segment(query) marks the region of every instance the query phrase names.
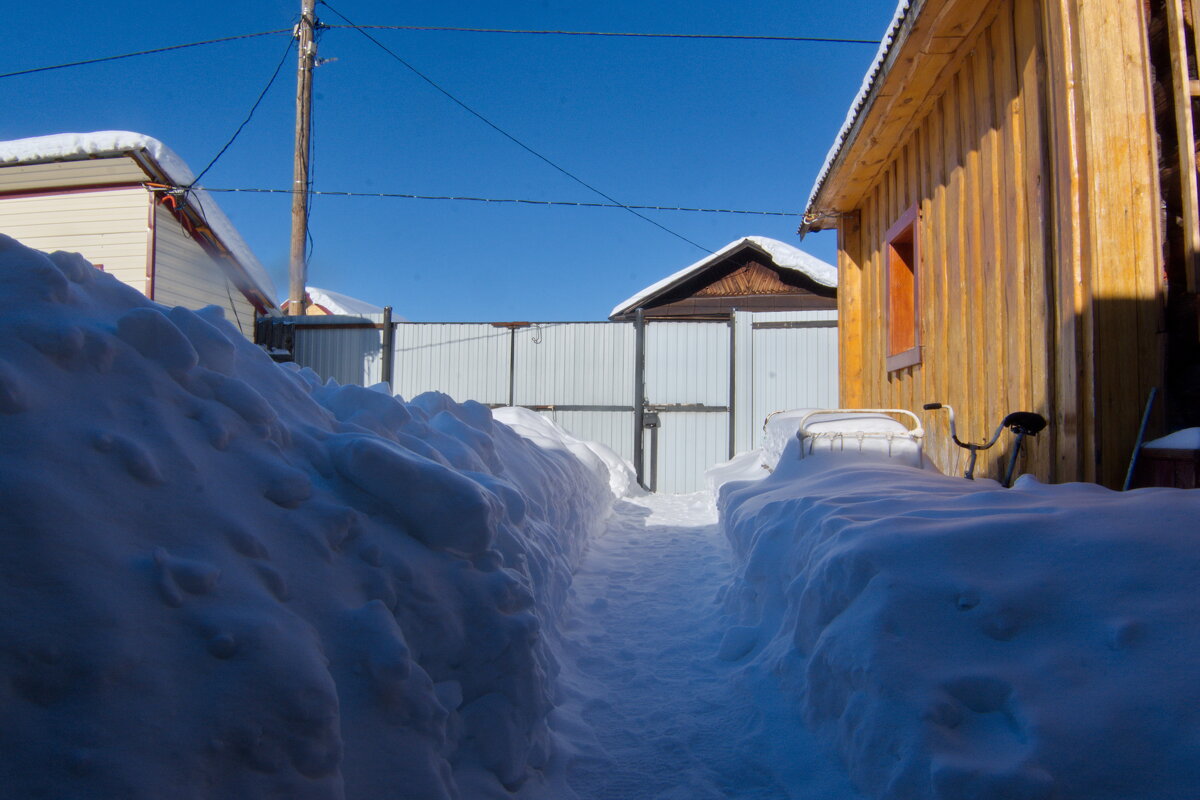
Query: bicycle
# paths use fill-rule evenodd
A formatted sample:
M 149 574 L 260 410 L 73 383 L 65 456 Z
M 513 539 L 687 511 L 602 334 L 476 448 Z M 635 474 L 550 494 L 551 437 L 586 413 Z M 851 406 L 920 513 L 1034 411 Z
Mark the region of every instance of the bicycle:
M 1009 429 L 1017 438 L 1001 484 L 1006 488 L 1010 488 L 1013 474 L 1022 444 L 1026 436 L 1035 436 L 1047 426 L 1047 420 L 1037 412 L 1018 411 L 1008 414 L 999 425 L 989 441 L 977 444 L 962 441 L 957 436 L 954 410 L 949 404 L 935 403 L 926 403 L 923 407 L 926 411 L 947 410 L 949 417 L 949 431 L 952 439 L 957 446 L 968 450 L 970 454 L 964 478 L 970 480 L 974 480 L 974 473 L 978 452 L 991 448 L 999 439 L 1005 429 Z

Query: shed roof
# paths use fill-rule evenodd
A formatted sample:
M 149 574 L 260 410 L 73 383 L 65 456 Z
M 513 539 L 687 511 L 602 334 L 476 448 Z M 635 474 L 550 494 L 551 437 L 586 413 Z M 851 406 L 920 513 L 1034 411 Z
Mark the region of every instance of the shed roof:
M 174 187 L 187 188 L 194 180 L 194 175 L 182 159 L 159 140 L 143 134 L 127 131 L 98 131 L 87 133 L 65 133 L 0 142 L 0 167 L 133 156 L 150 180 L 162 182 Z M 252 285 L 270 305 L 274 305 L 275 289 L 270 276 L 212 197 L 202 190 L 194 189 L 188 192 L 186 202 L 192 206 L 241 268 Z
M 310 303 L 319 307 L 330 315 L 349 316 L 366 316 L 371 315 L 382 316 L 384 308 L 373 304 L 338 292 L 309 285 L 305 288 Z M 289 306 L 291 300 L 285 300 L 281 307 L 286 312 L 290 311 Z M 407 321 L 403 317 L 393 315 L 393 320 L 398 322 Z
M 610 318 L 630 313 L 678 286 L 685 281 L 743 248 L 753 249 L 770 260 L 774 266 L 803 274 L 822 286 L 833 288 L 837 286 L 837 272 L 835 267 L 809 254 L 783 242 L 763 236 L 747 236 L 728 244 L 715 252 L 646 288 L 616 306 L 610 314 Z
M 973 42 L 999 10 L 997 5 L 976 0 L 901 0 L 870 69 L 811 191 L 800 234 L 821 229 L 824 221 L 852 208 L 876 185 L 882 171 L 943 93 L 946 81 L 952 76 Z
M 812 188 L 806 205 L 805 226 L 801 228 L 802 234 L 808 225 L 808 218 L 814 201 L 852 134 L 864 111 L 872 103 L 881 78 L 890 66 L 890 57 L 900 39 L 898 33 L 910 15 L 914 16 L 923 4 L 922 0 L 899 0 L 896 10 L 858 92 L 851 104 L 844 121 L 829 150 Z

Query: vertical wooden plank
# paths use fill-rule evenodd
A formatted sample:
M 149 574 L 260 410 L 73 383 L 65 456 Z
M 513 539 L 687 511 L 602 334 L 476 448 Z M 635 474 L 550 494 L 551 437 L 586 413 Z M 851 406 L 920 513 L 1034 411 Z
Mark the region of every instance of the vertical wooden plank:
M 1009 407 L 1046 413 L 1048 409 L 1037 404 L 1032 391 L 1033 369 L 1030 350 L 1035 333 L 1029 313 L 1029 290 L 1031 278 L 1027 244 L 1030 234 L 1023 186 L 1027 173 L 1024 142 L 1024 107 L 1027 102 L 1037 104 L 1036 86 L 1032 97 L 1022 94 L 1020 83 L 1020 66 L 1017 56 L 1015 3 L 1009 2 L 997 18 L 992 33 L 992 46 L 994 55 L 995 117 L 1000 130 L 1001 150 L 998 169 L 1003 181 L 1001 201 L 1005 223 L 1002 227 L 1003 271 L 1002 290 L 1003 294 L 1008 387 L 1007 402 Z M 1047 437 L 1042 436 L 1029 441 L 1023 452 L 1021 469 L 1047 478 L 1049 465 L 1045 454 Z M 1050 344 L 1041 338 L 1035 345 L 1043 350 Z
M 949 283 L 949 224 L 947 203 L 948 183 L 945 155 L 947 148 L 945 136 L 946 99 L 939 99 L 927 127 L 929 132 L 930 150 L 929 156 L 931 181 L 936 187 L 931 205 L 931 214 L 923 223 L 932 239 L 931 258 L 935 263 L 931 270 L 936 286 L 933 306 L 936 329 L 927 339 L 927 345 L 933 352 L 933 363 L 927 363 L 929 392 L 923 402 L 950 402 L 951 376 L 951 340 L 947 326 L 952 312 L 951 292 L 947 291 Z M 939 465 L 947 472 L 950 465 L 947 448 L 953 446 L 949 441 L 945 416 L 939 415 L 927 416 L 926 421 L 934 426 L 935 434 L 928 439 L 935 447 Z
M 980 399 L 982 430 L 991 429 L 1006 413 L 1006 378 L 1008 367 L 1004 355 L 1003 293 L 1001 289 L 1000 274 L 1003 264 L 999 228 L 1001 213 L 998 192 L 1001 179 L 998 166 L 997 130 L 994 120 L 995 90 L 992 73 L 996 66 L 989 35 L 980 38 L 972 64 L 973 94 L 975 98 L 975 139 L 978 149 L 976 186 L 979 228 L 977 232 L 979 260 L 976 269 L 977 314 L 982 324 L 976 349 L 980 355 L 979 369 L 983 383 Z M 988 476 L 999 477 L 995 464 L 1004 460 L 996 457 L 1002 451 L 989 451 Z
M 941 366 L 937 361 L 937 352 L 932 346 L 938 337 L 936 297 L 940 294 L 938 290 L 937 273 L 940 262 L 936 254 L 936 232 L 934 228 L 934 197 L 937 190 L 934 180 L 934 150 L 930 145 L 930 122 L 927 117 L 922 123 L 917 140 L 917 200 L 918 208 L 917 225 L 920 253 L 920 342 L 922 346 L 922 361 L 919 384 L 912 390 L 919 395 L 914 399 L 912 411 L 917 411 L 925 403 L 930 403 L 935 396 L 934 378 Z
M 883 277 L 882 266 L 879 262 L 879 252 L 878 238 L 880 226 L 878 221 L 880 192 L 877 188 L 871 195 L 867 208 L 866 218 L 868 235 L 869 266 L 866 276 L 869 281 L 871 307 L 877 309 L 884 308 L 881 287 Z M 876 319 L 876 324 L 871 327 L 869 338 L 870 345 L 866 351 L 868 360 L 865 366 L 870 390 L 867 399 L 869 405 L 880 401 L 882 388 L 880 369 L 882 358 L 880 345 L 885 333 L 885 326 Z
M 905 174 L 906 191 L 903 206 L 905 211 L 919 204 L 920 192 L 920 183 L 918 175 L 919 148 L 921 135 L 919 129 L 914 129 L 905 150 L 906 169 Z M 916 331 L 918 344 L 923 343 L 922 330 L 924 323 L 921 307 L 925 290 L 923 284 L 925 278 L 920 237 L 920 220 L 918 212 L 914 230 L 917 258 L 914 268 L 917 279 Z M 920 363 L 910 369 L 905 388 L 904 405 L 899 407 L 914 410 L 919 407 L 920 383 L 923 379 L 924 364 Z
M 1020 183 L 1015 199 L 1021 209 L 1019 221 L 1025 233 L 1020 242 L 1027 278 L 1019 288 L 1019 298 L 1028 321 L 1027 333 L 1021 343 L 1021 351 L 1029 366 L 1028 388 L 1030 408 L 1045 415 L 1053 427 L 1038 437 L 1039 475 L 1050 481 L 1069 480 L 1061 468 L 1057 386 L 1059 339 L 1055 318 L 1056 296 L 1054 242 L 1048 216 L 1051 212 L 1049 196 L 1051 132 L 1048 127 L 1047 67 L 1045 62 L 1042 0 L 1019 0 L 1014 3 L 1013 42 L 1019 103 L 1015 106 L 1014 146 L 1022 169 L 1016 178 Z
M 1197 292 L 1200 285 L 1200 201 L 1198 197 L 1197 162 L 1194 144 L 1195 134 L 1187 54 L 1187 44 L 1182 0 L 1164 0 L 1166 6 L 1171 65 L 1172 100 L 1179 146 L 1179 165 L 1182 197 L 1184 256 L 1187 267 L 1187 288 L 1189 292 Z M 1197 17 L 1193 6 L 1192 17 Z
M 948 84 L 942 117 L 943 133 L 943 162 L 946 191 L 946 211 L 942 224 L 946 239 L 946 278 L 943 289 L 947 299 L 947 314 L 942 320 L 947 350 L 946 369 L 946 392 L 941 401 L 952 404 L 959 403 L 968 391 L 964 385 L 964 371 L 963 350 L 965 342 L 964 316 L 967 312 L 961 282 L 962 258 L 961 253 L 963 205 L 961 201 L 961 169 L 958 162 L 959 149 L 957 92 L 957 76 Z M 943 447 L 946 468 L 953 470 L 957 460 L 952 443 L 946 442 Z
M 1091 269 L 1086 260 L 1092 255 L 1082 244 L 1087 237 L 1087 227 L 1082 205 L 1086 202 L 1085 167 L 1079 141 L 1080 137 L 1076 30 L 1072 0 L 1043 0 L 1048 122 L 1050 136 L 1049 161 L 1051 232 L 1053 239 L 1053 276 L 1056 294 L 1055 321 L 1057 346 L 1055 378 L 1055 428 L 1059 447 L 1058 468 L 1059 480 L 1092 480 L 1096 472 L 1092 452 L 1091 409 L 1093 349 L 1090 335 L 1091 321 L 1090 308 L 1085 308 L 1085 274 Z
M 839 282 L 838 294 L 839 388 L 839 403 L 845 407 L 865 407 L 863 379 L 864 318 L 863 311 L 863 252 L 861 232 L 861 214 L 857 210 L 843 216 L 838 225 L 838 260 Z
M 986 427 L 985 413 L 986 391 L 985 371 L 980 352 L 984 339 L 983 300 L 980 271 L 982 259 L 980 232 L 982 225 L 979 197 L 979 146 L 976 127 L 976 107 L 972 79 L 976 58 L 973 54 L 964 64 L 958 84 L 959 137 L 962 149 L 960 161 L 963 178 L 963 236 L 962 293 L 966 307 L 964 317 L 966 331 L 963 341 L 965 373 L 967 379 L 966 394 L 956 408 L 961 406 L 960 422 L 973 438 Z M 987 467 L 985 457 L 980 467 Z
M 1109 486 L 1119 485 L 1132 450 L 1144 398 L 1149 386 L 1140 384 L 1144 374 L 1139 365 L 1158 363 L 1152 296 L 1145 297 L 1143 275 L 1157 273 L 1159 257 L 1156 164 L 1153 158 L 1155 134 L 1148 121 L 1154 113 L 1145 72 L 1148 63 L 1142 19 L 1135 5 L 1082 4 L 1077 11 L 1079 90 L 1090 197 L 1086 210 L 1090 238 L 1084 243 L 1091 253 L 1088 281 L 1094 326 L 1094 413 L 1096 479 Z

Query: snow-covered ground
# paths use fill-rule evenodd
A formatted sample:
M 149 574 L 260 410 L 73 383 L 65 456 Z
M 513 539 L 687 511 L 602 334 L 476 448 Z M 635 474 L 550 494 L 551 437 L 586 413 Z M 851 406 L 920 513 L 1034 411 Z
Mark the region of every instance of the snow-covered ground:
M 739 566 L 727 599 L 743 625 L 738 644 L 748 669 L 773 675 L 815 735 L 835 747 L 859 790 L 877 798 L 988 798 L 1005 799 L 1196 798 L 1200 791 L 1200 492 L 1159 488 L 1119 494 L 1091 484 L 1042 485 L 1026 476 L 1007 491 L 991 480 L 971 482 L 856 453 L 799 459 L 794 439 L 769 478 L 723 486 L 720 508 Z
M 370 389 L 324 384 L 310 371 L 278 366 L 211 310 L 164 309 L 70 254 L 42 255 L 0 236 L 0 796 L 22 797 L 621 800 L 703 798 L 1171 799 L 1200 797 L 1200 493 L 1159 489 L 1120 494 L 1089 485 L 1044 486 L 1025 477 L 1011 491 L 907 466 L 879 455 L 816 447 L 801 460 L 789 436 L 712 474 L 722 482 L 719 525 L 710 496 L 650 497 L 631 490 L 630 470 L 609 451 L 574 439 L 531 411 L 489 409 L 431 393 L 407 401 Z
M 554 749 L 546 723 L 557 669 L 543 632 L 555 629 L 574 566 L 614 500 L 604 454 L 548 430 L 537 443 L 494 421 L 487 407 L 430 394 L 406 402 L 369 389 L 324 384 L 311 372 L 279 367 L 211 309 L 196 313 L 157 305 L 72 254 L 45 256 L 0 236 L 0 709 L 0 794 L 6 797 L 249 798 L 503 797 L 541 775 Z
M 730 549 L 718 526 L 710 494 L 632 497 L 618 505 L 606 531 L 591 546 L 577 574 L 565 621 L 561 704 L 553 718 L 571 761 L 566 781 L 582 800 L 683 800 L 819 798 L 833 800 L 857 798 L 836 756 L 806 732 L 800 719 L 788 708 L 773 678 L 739 664 L 737 645 L 722 644 L 729 626 L 719 594 L 732 569 Z M 555 798 L 570 796 L 560 789 Z

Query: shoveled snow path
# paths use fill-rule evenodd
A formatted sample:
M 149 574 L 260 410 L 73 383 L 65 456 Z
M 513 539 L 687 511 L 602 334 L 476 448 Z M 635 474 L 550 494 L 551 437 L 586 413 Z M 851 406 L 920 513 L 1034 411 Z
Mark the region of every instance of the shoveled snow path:
M 804 730 L 798 718 L 774 689 L 772 677 L 745 663 L 722 661 L 718 656 L 723 634 L 732 622 L 724 617 L 718 595 L 731 576 L 730 550 L 717 524 L 711 494 L 658 495 L 629 499 L 619 504 L 605 534 L 593 542 L 574 580 L 572 600 L 567 610 L 561 685 L 566 693 L 556 714 L 568 751 L 567 781 L 581 800 L 705 800 L 709 798 L 821 798 L 828 800 L 857 797 L 836 760 Z

